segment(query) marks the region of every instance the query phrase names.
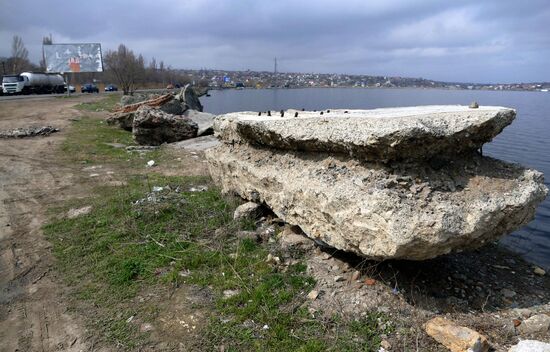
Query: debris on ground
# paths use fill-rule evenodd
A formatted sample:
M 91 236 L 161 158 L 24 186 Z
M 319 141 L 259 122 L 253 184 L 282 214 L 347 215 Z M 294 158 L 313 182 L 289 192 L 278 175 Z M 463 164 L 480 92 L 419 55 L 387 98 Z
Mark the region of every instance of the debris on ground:
M 122 96 L 121 101 L 121 107 L 114 110 L 106 119 L 107 123 L 132 132 L 137 143 L 145 145 L 159 145 L 163 143 L 171 143 L 212 134 L 215 115 L 203 112 L 203 107 L 194 88 L 187 84 L 178 94 L 153 95 L 139 94 L 132 96 Z
M 71 208 L 67 213 L 67 218 L 72 219 L 76 218 L 80 216 L 85 215 L 90 213 L 92 209 L 92 206 L 83 206 L 85 207 L 77 208 Z
M 145 145 L 160 145 L 164 143 L 170 143 L 197 137 L 198 124 L 186 117 L 179 115 L 175 115 L 167 113 L 161 110 L 151 108 L 147 106 L 142 106 L 135 114 L 132 131 L 135 140 L 138 144 Z
M 53 133 L 59 132 L 60 129 L 49 126 L 44 126 L 40 127 L 18 128 L 12 130 L 0 131 L 0 138 L 20 138 L 42 136 L 48 136 Z
M 489 344 L 486 337 L 469 328 L 458 325 L 451 321 L 440 317 L 436 317 L 426 323 L 424 327 L 427 334 L 446 347 L 453 352 L 463 352 L 467 351 L 478 352 L 485 352 L 489 350 Z
M 550 352 L 550 343 L 547 343 L 535 340 L 522 340 L 517 344 L 511 347 L 508 352 Z
M 259 218 L 262 214 L 263 210 L 261 205 L 253 202 L 247 202 L 237 207 L 234 212 L 233 218 L 234 220 L 243 219 L 255 219 Z
M 168 185 L 164 186 L 154 186 L 151 188 L 151 192 L 147 193 L 144 197 L 131 203 L 135 206 L 147 205 L 163 203 L 170 202 L 177 202 L 181 204 L 186 204 L 187 202 L 183 196 L 181 188 L 178 186 L 173 186 Z

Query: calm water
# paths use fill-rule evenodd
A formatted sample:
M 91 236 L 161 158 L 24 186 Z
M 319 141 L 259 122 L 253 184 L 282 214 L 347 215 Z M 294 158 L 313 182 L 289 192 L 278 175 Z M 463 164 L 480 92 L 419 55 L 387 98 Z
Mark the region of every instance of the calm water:
M 537 169 L 546 175 L 545 185 L 549 186 L 550 174 L 550 92 L 514 92 L 406 89 L 356 89 L 336 88 L 331 89 L 250 90 L 228 90 L 211 92 L 211 97 L 201 98 L 206 111 L 216 114 L 238 111 L 280 110 L 290 108 L 317 110 L 334 108 L 360 109 L 437 104 L 457 104 L 468 105 L 472 101 L 478 101 L 480 105 L 496 105 L 517 108 L 517 117 L 513 124 L 505 129 L 494 141 L 484 146 L 484 153 L 506 161 L 515 162 Z M 550 196 L 538 207 L 535 220 L 516 232 L 506 237 L 501 241 L 503 245 L 521 254 L 528 260 L 550 271 Z

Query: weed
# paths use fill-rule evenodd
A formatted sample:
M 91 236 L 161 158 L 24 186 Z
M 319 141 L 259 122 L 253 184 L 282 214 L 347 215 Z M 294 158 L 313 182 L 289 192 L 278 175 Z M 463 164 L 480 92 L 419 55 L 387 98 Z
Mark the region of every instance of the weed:
M 254 228 L 254 222 L 233 220 L 233 213 L 239 201 L 234 198 L 222 195 L 208 177 L 170 177 L 152 173 L 144 174 L 142 158 L 121 148 L 114 148 L 107 143 L 131 144 L 131 134 L 105 125 L 98 119 L 85 117 L 74 123 L 62 148 L 63 157 L 72 162 L 105 163 L 128 170 L 124 187 L 97 186 L 88 198 L 73 200 L 61 207 L 52 210 L 52 220 L 43 230 L 52 244 L 58 268 L 79 299 L 86 302 L 88 320 L 96 334 L 115 344 L 119 349 L 138 350 L 147 344 L 148 334 L 140 332 L 131 319 L 138 315 L 143 320 L 156 321 L 158 310 L 146 303 L 137 303 L 136 296 L 153 288 L 164 287 L 172 288 L 197 286 L 207 288 L 214 298 L 208 307 L 208 325 L 201 327 L 200 338 L 186 342 L 188 350 L 219 350 L 221 345 L 230 351 L 322 351 L 326 350 L 361 351 L 376 351 L 380 342 L 379 334 L 388 331 L 380 327 L 383 316 L 371 314 L 358 321 L 346 321 L 339 317 L 328 319 L 314 319 L 305 307 L 306 295 L 316 283 L 306 273 L 306 266 L 301 262 L 281 267 L 265 262 L 268 254 L 280 255 L 276 246 L 238 238 L 234 234 L 241 230 Z M 72 219 L 62 216 L 68 207 L 92 205 L 91 213 Z M 168 158 L 165 150 L 152 152 L 156 159 Z M 199 186 L 208 186 L 204 192 L 189 191 Z M 162 186 L 163 190 L 153 190 L 153 186 Z M 232 295 L 223 294 L 231 289 Z M 141 169 L 135 167 L 139 160 Z
M 94 112 L 109 111 L 113 109 L 120 99 L 120 94 L 109 94 L 108 96 L 98 101 L 94 102 L 87 102 L 76 105 L 76 108 L 83 111 L 90 111 Z

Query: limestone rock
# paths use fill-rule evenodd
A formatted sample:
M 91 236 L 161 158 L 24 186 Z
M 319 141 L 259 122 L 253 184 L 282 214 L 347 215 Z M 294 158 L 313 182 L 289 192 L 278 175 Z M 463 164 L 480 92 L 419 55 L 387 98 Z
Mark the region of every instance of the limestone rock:
M 544 334 L 549 332 L 550 328 L 550 316 L 543 314 L 537 314 L 525 320 L 517 327 L 518 331 L 522 334 L 535 334 L 539 333 Z
M 131 105 L 137 103 L 148 100 L 155 97 L 154 96 L 154 95 L 143 94 L 137 93 L 132 94 L 134 95 L 123 95 L 120 100 L 120 105 L 123 106 Z
M 314 248 L 314 244 L 312 240 L 306 237 L 297 226 L 288 226 L 287 224 L 279 236 L 279 242 L 280 246 L 284 249 L 291 249 L 293 248 L 298 249 L 310 249 Z
M 235 220 L 240 219 L 254 219 L 258 217 L 261 213 L 262 209 L 261 205 L 253 202 L 248 202 L 246 203 L 241 205 L 236 208 L 234 212 L 234 218 Z
M 187 110 L 186 106 L 176 99 L 173 99 L 163 104 L 159 107 L 160 110 L 169 114 L 176 115 L 181 115 Z
M 548 343 L 543 342 L 535 340 L 525 340 L 521 341 L 517 344 L 509 349 L 509 352 L 550 352 L 550 344 Z
M 453 352 L 484 352 L 489 350 L 489 344 L 486 337 L 473 330 L 466 327 L 460 326 L 446 319 L 440 317 L 436 317 L 426 323 L 424 327 L 427 334 L 446 347 Z
M 195 110 L 201 112 L 203 111 L 203 107 L 200 102 L 199 98 L 194 89 L 190 84 L 186 84 L 181 90 L 175 97 L 175 99 L 180 101 L 186 108 L 186 110 L 189 109 Z
M 183 114 L 183 116 L 188 118 L 197 123 L 198 127 L 198 131 L 197 135 L 200 136 L 210 135 L 214 133 L 213 127 L 215 115 L 208 113 L 201 112 L 196 110 L 188 109 Z
M 388 165 L 361 161 L 321 153 L 293 152 L 259 148 L 244 144 L 223 144 L 205 151 L 211 176 L 224 192 L 236 193 L 246 199 L 265 204 L 280 218 L 289 224 L 299 226 L 307 236 L 336 248 L 374 259 L 387 259 L 394 258 L 420 260 L 431 258 L 457 250 L 478 247 L 516 229 L 534 218 L 535 207 L 547 196 L 541 173 L 479 155 L 454 160 L 435 169 L 426 163 L 400 163 Z
M 119 113 L 114 113 L 109 115 L 106 120 L 107 124 L 116 126 L 128 131 L 132 131 L 133 121 L 135 116 L 135 112 L 121 112 Z
M 215 119 L 214 128 L 222 144 L 205 152 L 211 176 L 224 192 L 235 193 L 250 201 L 266 204 L 280 218 L 289 224 L 298 226 L 314 241 L 372 259 L 399 259 L 422 260 L 460 250 L 476 248 L 516 229 L 533 219 L 536 206 L 545 199 L 547 192 L 541 173 L 480 155 L 476 150 L 496 135 L 515 118 L 515 111 L 511 109 L 485 106 L 473 109 L 463 106 L 430 106 L 424 107 L 348 111 L 334 110 L 324 113 L 287 111 L 283 116 L 266 117 L 250 112 L 221 115 Z
M 168 114 L 160 110 L 142 106 L 137 111 L 134 118 L 132 132 L 137 143 L 144 145 L 159 145 L 163 143 L 170 143 L 196 137 L 198 128 L 196 123 L 187 118 L 180 116 Z
M 274 113 L 271 117 L 259 116 L 257 112 L 243 112 L 221 115 L 216 119 L 214 127 L 221 139 L 228 141 L 244 141 L 252 144 L 288 150 L 324 152 L 349 155 L 359 159 L 385 161 L 400 159 L 428 159 L 435 156 L 451 156 L 467 153 L 480 148 L 485 143 L 490 141 L 515 119 L 515 110 L 509 108 L 485 106 L 473 109 L 463 106 L 424 106 L 422 107 L 394 108 L 367 110 L 333 110 L 321 116 L 319 112 L 286 110 L 283 117 Z M 294 117 L 297 112 L 299 117 Z

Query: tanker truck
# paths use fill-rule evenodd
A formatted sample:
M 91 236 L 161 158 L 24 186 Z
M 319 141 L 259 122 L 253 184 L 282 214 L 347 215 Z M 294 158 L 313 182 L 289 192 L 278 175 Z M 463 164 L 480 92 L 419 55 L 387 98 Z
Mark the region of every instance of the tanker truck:
M 38 94 L 45 93 L 64 93 L 65 89 L 65 83 L 63 77 L 59 74 L 36 72 L 24 72 L 19 75 L 11 75 L 3 76 L 2 83 L 2 88 L 3 94 L 29 94 L 34 93 Z

